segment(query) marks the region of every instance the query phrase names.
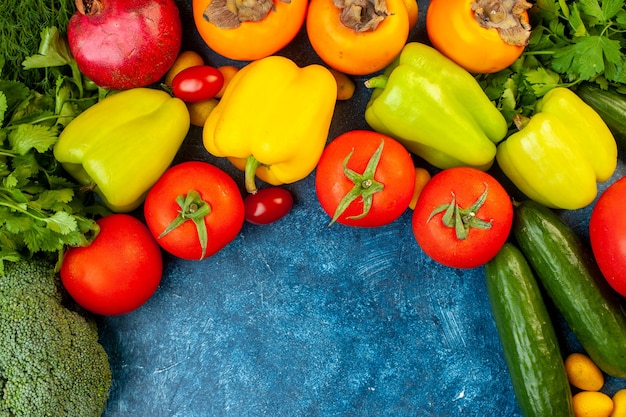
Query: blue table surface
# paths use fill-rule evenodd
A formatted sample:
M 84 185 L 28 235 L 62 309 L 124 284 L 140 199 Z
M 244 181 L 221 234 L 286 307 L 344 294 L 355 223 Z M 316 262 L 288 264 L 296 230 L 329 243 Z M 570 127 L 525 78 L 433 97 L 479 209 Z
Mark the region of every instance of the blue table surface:
M 388 226 L 372 229 L 353 228 L 338 224 L 328 227 L 329 219 L 316 201 L 314 172 L 305 179 L 285 187 L 294 194 L 295 203 L 291 214 L 272 225 L 260 226 L 245 223 L 237 238 L 223 250 L 204 261 L 185 261 L 165 255 L 164 276 L 157 292 L 146 304 L 129 315 L 99 318 L 102 342 L 109 355 L 114 379 L 104 417 L 305 416 L 488 416 L 511 417 L 520 416 L 488 302 L 482 268 L 463 270 L 441 266 L 423 254 L 411 232 L 411 210 Z M 348 130 L 368 127 L 362 116 L 369 94 L 358 76 L 355 98 L 338 103 L 328 140 Z M 243 176 L 226 162 L 208 155 L 201 142 L 201 128 L 192 127 L 175 162 L 201 160 L 217 164 L 242 184 Z M 199 39 L 191 17 L 191 0 L 180 6 L 185 32 L 183 48 L 198 51 L 210 65 L 237 64 L 214 54 Z M 304 29 L 292 44 L 281 52 L 301 65 L 321 62 L 309 46 Z M 562 213 L 562 217 L 586 240 L 590 207 Z M 554 316 L 565 353 L 582 349 L 558 315 Z M 424 40 L 424 13 L 429 2 L 420 0 L 420 20 L 409 40 Z M 610 394 L 626 386 L 626 381 L 608 377 L 603 390 Z M 599 191 L 626 173 L 626 168 L 621 160 L 614 176 Z

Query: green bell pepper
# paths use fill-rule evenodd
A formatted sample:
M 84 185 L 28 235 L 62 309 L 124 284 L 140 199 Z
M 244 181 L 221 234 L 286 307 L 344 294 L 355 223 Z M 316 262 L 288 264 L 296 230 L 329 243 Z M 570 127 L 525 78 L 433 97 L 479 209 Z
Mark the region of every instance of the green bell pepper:
M 114 212 L 129 212 L 141 205 L 149 189 L 169 166 L 180 147 L 190 127 L 190 117 L 185 103 L 161 90 L 145 88 L 136 88 L 117 93 L 104 99 L 86 110 L 70 122 L 61 133 L 54 147 L 54 155 L 68 173 L 83 185 L 91 187 L 106 205 Z
M 406 45 L 393 63 L 381 74 L 366 81 L 366 87 L 375 88 L 366 107 L 365 118 L 371 128 L 399 140 L 408 150 L 424 159 L 435 167 L 446 168 L 457 166 L 470 166 L 485 170 L 492 165 L 496 152 L 496 144 L 506 136 L 508 127 L 504 117 L 486 95 L 472 75 L 432 47 L 418 42 L 411 42 Z
M 567 88 L 559 87 L 551 90 L 539 101 L 531 118 L 515 121 L 521 130 L 513 134 L 498 146 L 496 159 L 503 172 L 519 190 L 529 198 L 551 208 L 575 210 L 586 206 L 594 200 L 597 194 L 597 182 L 607 181 L 615 171 L 617 164 L 617 144 L 610 130 L 598 114 L 572 91 Z

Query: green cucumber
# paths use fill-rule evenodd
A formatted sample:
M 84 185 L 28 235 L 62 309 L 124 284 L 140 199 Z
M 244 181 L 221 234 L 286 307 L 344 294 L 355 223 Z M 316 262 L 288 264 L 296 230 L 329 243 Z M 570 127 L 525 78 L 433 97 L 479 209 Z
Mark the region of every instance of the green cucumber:
M 591 359 L 607 374 L 617 378 L 626 378 L 626 317 L 621 299 L 610 287 L 601 274 L 592 255 L 575 233 L 554 211 L 535 202 L 528 200 L 516 205 L 512 231 L 520 249 L 533 269 L 536 276 L 574 334 Z
M 493 316 L 501 343 L 517 401 L 524 417 L 573 417 L 572 393 L 566 372 L 557 337 L 538 284 L 528 263 L 519 249 L 511 243 L 506 243 L 495 257 L 485 265 L 486 286 Z
M 576 91 L 578 96 L 598 113 L 607 125 L 613 134 L 619 147 L 623 150 L 626 150 L 626 96 L 611 88 L 604 90 L 595 84 L 587 83 L 579 85 Z

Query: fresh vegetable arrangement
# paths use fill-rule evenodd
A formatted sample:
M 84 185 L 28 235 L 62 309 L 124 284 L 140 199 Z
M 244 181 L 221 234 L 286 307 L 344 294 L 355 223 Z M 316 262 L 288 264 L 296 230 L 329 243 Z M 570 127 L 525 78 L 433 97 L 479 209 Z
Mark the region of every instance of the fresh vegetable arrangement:
M 151 32 L 137 14 L 128 22 L 124 1 L 77 1 L 77 13 L 62 33 L 52 29 L 43 30 L 40 51 L 24 61 L 27 68 L 46 68 L 57 75 L 55 87 L 42 92 L 17 80 L 0 80 L 1 160 L 0 218 L 1 266 L 9 262 L 30 262 L 46 251 L 59 254 L 57 270 L 64 292 L 85 310 L 103 316 L 125 315 L 141 307 L 157 292 L 169 257 L 205 263 L 239 237 L 246 222 L 268 228 L 307 203 L 284 187 L 314 175 L 316 199 L 334 227 L 355 226 L 374 228 L 394 223 L 409 211 L 416 246 L 435 262 L 452 269 L 484 268 L 487 293 L 517 399 L 523 416 L 577 415 L 597 402 L 609 413 L 624 407 L 620 396 L 611 399 L 597 387 L 576 384 L 571 364 L 564 360 L 546 301 L 549 297 L 601 375 L 626 379 L 626 321 L 622 269 L 626 256 L 618 245 L 626 232 L 621 226 L 620 181 L 598 196 L 598 184 L 612 178 L 618 162 L 618 140 L 626 130 L 622 93 L 626 84 L 621 46 L 626 20 L 624 5 L 616 0 L 553 1 L 431 2 L 424 23 L 430 43 L 408 40 L 418 21 L 415 1 L 377 2 L 283 1 L 247 3 L 210 0 L 191 2 L 192 19 L 205 46 L 235 63 L 218 67 L 193 50 L 181 51 L 180 13 L 175 2 L 158 0 L 132 4 L 156 12 L 159 30 Z M 360 88 L 367 97 L 361 114 L 352 114 L 370 128 L 332 134 L 337 109 Z M 590 248 L 559 218 L 560 211 L 589 207 L 598 198 L 589 225 Z M 300 33 L 305 34 L 319 61 L 303 65 L 280 53 Z M 180 148 L 193 129 L 202 138 L 196 161 L 180 161 Z M 206 159 L 231 162 L 244 176 L 243 185 Z M 116 44 L 107 44 L 100 31 L 126 21 Z M 448 18 L 456 22 L 450 32 L 444 23 Z

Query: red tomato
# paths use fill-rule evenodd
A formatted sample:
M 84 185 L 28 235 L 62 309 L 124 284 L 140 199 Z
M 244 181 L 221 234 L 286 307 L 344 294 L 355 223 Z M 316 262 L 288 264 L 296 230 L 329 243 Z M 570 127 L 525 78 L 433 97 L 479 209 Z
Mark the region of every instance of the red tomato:
M 411 155 L 399 142 L 385 135 L 376 132 L 364 130 L 353 130 L 339 136 L 329 143 L 323 152 L 317 167 L 316 176 L 316 192 L 321 206 L 332 219 L 331 223 L 336 222 L 346 225 L 362 227 L 376 227 L 390 223 L 402 215 L 408 207 L 414 193 L 415 169 Z
M 87 310 L 100 315 L 120 315 L 133 311 L 145 303 L 157 289 L 162 276 L 162 254 L 158 245 L 145 225 L 137 219 L 127 214 L 113 214 L 102 218 L 97 222 L 101 230 L 90 246 L 69 248 L 64 254 L 60 274 L 64 286 L 77 303 Z
M 218 69 L 211 66 L 203 65 L 199 65 L 186 68 L 179 72 L 172 80 L 172 92 L 174 96 L 184 101 L 189 103 L 205 101 L 214 98 L 221 89 L 224 84 L 224 76 Z
M 247 195 L 244 200 L 245 212 L 245 219 L 250 223 L 259 225 L 270 224 L 280 219 L 289 213 L 293 205 L 293 198 L 290 192 L 284 188 L 274 187 L 259 189 L 256 193 Z
M 187 161 L 169 168 L 148 192 L 144 205 L 144 213 L 147 225 L 161 247 L 171 254 L 184 259 L 199 260 L 215 254 L 233 240 L 241 229 L 244 219 L 244 208 L 242 196 L 236 183 L 228 174 L 212 164 L 199 161 Z
M 413 213 L 412 226 L 414 234 L 419 245 L 426 254 L 436 261 L 444 265 L 456 268 L 473 268 L 485 264 L 495 256 L 508 238 L 512 224 L 513 208 L 509 195 L 497 180 L 489 174 L 474 168 L 463 167 L 445 169 L 434 175 L 421 192 Z
M 593 253 L 601 271 L 607 281 L 615 291 L 626 298 L 626 211 L 626 176 L 611 185 L 601 194 L 592 210 L 589 227 L 590 241 Z

